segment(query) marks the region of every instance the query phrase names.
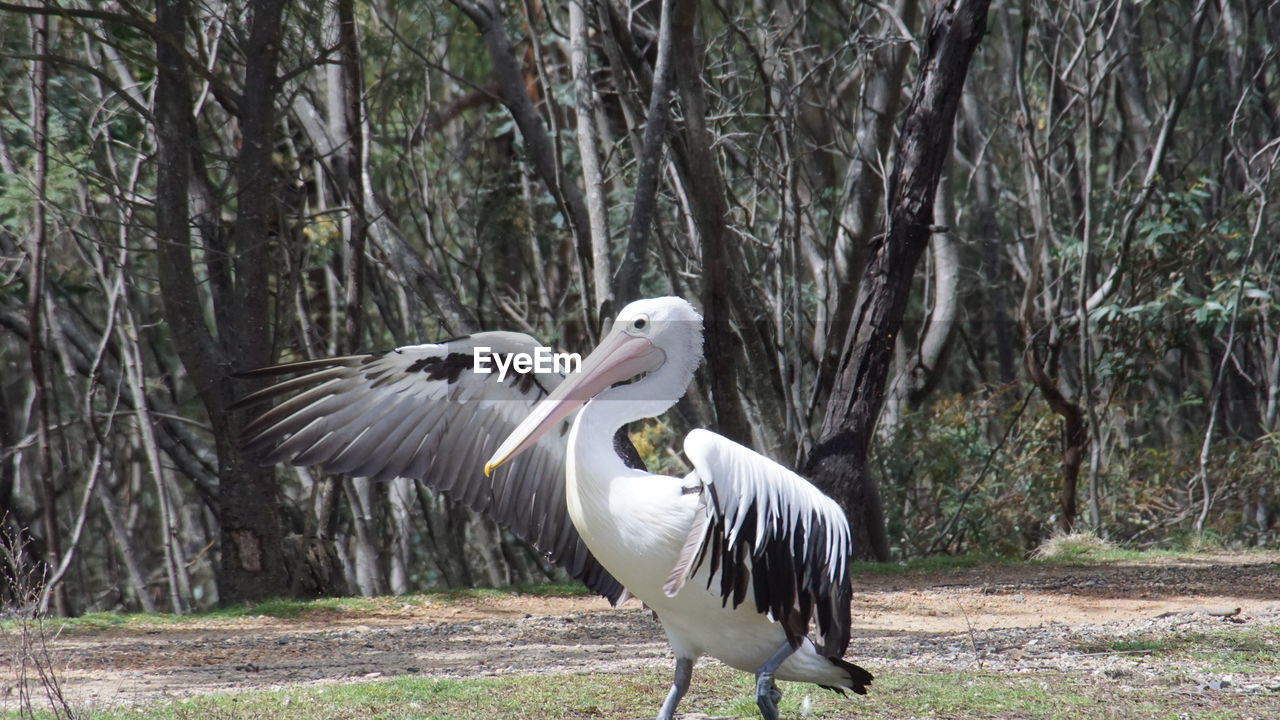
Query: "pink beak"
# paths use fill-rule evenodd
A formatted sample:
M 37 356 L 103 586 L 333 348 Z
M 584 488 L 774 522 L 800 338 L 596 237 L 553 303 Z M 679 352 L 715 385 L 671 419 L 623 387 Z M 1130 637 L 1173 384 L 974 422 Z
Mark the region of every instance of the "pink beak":
M 599 393 L 615 384 L 656 369 L 666 361 L 665 353 L 646 338 L 633 336 L 616 329 L 583 361 L 581 371 L 569 377 L 535 407 L 532 413 L 511 433 L 485 465 L 484 471 L 487 476 L 496 468 L 528 449 L 547 431 Z

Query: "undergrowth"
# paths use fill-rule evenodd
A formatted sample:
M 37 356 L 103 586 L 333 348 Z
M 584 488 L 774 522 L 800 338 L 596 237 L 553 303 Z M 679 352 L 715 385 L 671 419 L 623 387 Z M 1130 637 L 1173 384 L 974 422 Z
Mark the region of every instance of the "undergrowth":
M 940 554 L 971 554 L 1027 558 L 1059 530 L 1062 478 L 1060 419 L 1036 396 L 1015 396 L 1008 388 L 985 395 L 944 395 L 922 409 L 906 413 L 890 438 L 873 443 L 871 460 L 880 485 L 894 557 L 909 558 Z M 1117 548 L 1195 551 L 1280 544 L 1280 499 L 1271 487 L 1280 475 L 1280 438 L 1267 436 L 1248 444 L 1214 443 L 1209 462 L 1213 500 L 1204 528 L 1194 528 L 1200 500 L 1199 487 L 1187 487 L 1198 468 L 1199 446 L 1146 447 L 1139 443 L 1107 446 L 1098 479 L 1100 526 L 1094 530 Z M 1077 528 L 1089 522 L 1088 458 L 1079 475 Z

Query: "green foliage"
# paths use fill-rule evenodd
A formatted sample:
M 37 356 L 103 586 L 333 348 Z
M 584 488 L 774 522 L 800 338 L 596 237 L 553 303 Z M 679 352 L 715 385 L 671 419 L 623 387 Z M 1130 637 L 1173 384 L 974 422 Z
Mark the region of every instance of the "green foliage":
M 1022 556 L 1051 530 L 1056 489 L 1061 482 L 1053 417 L 1040 403 L 1032 402 L 1021 414 L 1016 399 L 1006 393 L 978 401 L 958 395 L 939 399 L 927 411 L 907 413 L 889 444 L 875 446 L 872 459 L 882 480 L 882 491 L 896 554 L 907 558 L 932 551 Z M 1000 443 L 1002 433 L 1013 423 L 1009 437 Z
M 629 434 L 631 440 L 650 472 L 673 476 L 683 476 L 690 471 L 677 451 L 681 439 L 679 435 L 672 427 L 662 420 L 652 420 L 638 423 Z
M 1020 416 L 1009 396 L 996 394 L 984 400 L 961 396 L 939 398 L 925 411 L 907 413 L 891 443 L 873 448 L 873 461 L 879 474 L 896 557 L 910 558 L 932 551 L 1025 557 L 1055 532 L 1062 479 L 1058 418 L 1034 397 Z M 1194 515 L 1186 510 L 1197 502 L 1196 488 L 1187 488 L 1187 481 L 1196 475 L 1199 462 L 1197 446 L 1151 447 L 1136 445 L 1113 448 L 1111 458 L 1100 471 L 1100 507 L 1108 543 L 1179 550 L 1250 545 L 1262 539 L 1248 514 L 1259 491 L 1280 476 L 1280 443 L 1269 435 L 1247 445 L 1219 441 L 1210 450 L 1211 483 L 1217 499 L 1205 532 L 1193 533 Z M 1052 555 L 1071 554 L 1106 559 L 1114 550 L 1068 542 Z M 1082 469 L 1078 492 L 1081 509 L 1085 507 L 1088 465 Z

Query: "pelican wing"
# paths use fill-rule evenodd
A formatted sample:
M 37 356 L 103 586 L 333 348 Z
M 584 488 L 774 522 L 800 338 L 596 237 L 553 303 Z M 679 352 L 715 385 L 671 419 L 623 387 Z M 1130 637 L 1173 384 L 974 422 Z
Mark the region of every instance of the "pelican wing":
M 816 618 L 818 651 L 839 658 L 849 645 L 851 586 L 846 567 L 851 544 L 848 522 L 840 506 L 803 478 L 766 457 L 715 433 L 698 429 L 687 434 L 683 448 L 696 469 L 690 476 L 700 496 L 694 522 L 682 551 L 663 591 L 673 596 L 704 563 L 710 561 L 707 588 L 718 578 L 722 602 L 737 607 L 750 593 L 758 610 L 782 624 L 789 640 L 796 647 L 807 634 L 810 620 Z
M 489 331 L 440 343 L 408 346 L 385 352 L 294 363 L 245 373 L 250 377 L 306 373 L 249 395 L 237 404 L 243 406 L 278 397 L 287 398 L 251 421 L 243 430 L 244 449 L 269 464 L 319 465 L 328 471 L 383 480 L 399 476 L 417 479 L 501 523 L 593 590 L 617 603 L 624 589 L 591 555 L 568 516 L 565 498 L 565 436 L 572 418 L 565 420 L 559 433 L 549 433 L 534 447 L 487 478 L 482 470 L 486 460 L 535 405 L 563 380 L 556 372 L 510 372 L 501 380 L 495 365 L 480 358 L 493 372 L 476 372 L 478 354 L 533 353 L 540 343 L 526 334 Z

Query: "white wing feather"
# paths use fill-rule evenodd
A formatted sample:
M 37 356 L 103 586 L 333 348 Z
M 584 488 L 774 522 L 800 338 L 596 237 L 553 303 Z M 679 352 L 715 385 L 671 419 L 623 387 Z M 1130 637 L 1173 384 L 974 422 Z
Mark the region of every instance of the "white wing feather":
M 799 475 L 757 452 L 709 431 L 699 429 L 688 433 L 683 447 L 695 470 L 686 479 L 701 491 L 694 523 L 663 590 L 674 597 L 703 564 L 710 561 L 707 588 L 719 576 L 721 598 L 736 605 L 751 591 L 758 611 L 782 623 L 793 643 L 798 643 L 812 617 L 818 619 L 820 647 L 827 653 L 842 654 L 848 642 L 850 588 L 846 563 L 852 546 L 848 522 L 840 506 Z

